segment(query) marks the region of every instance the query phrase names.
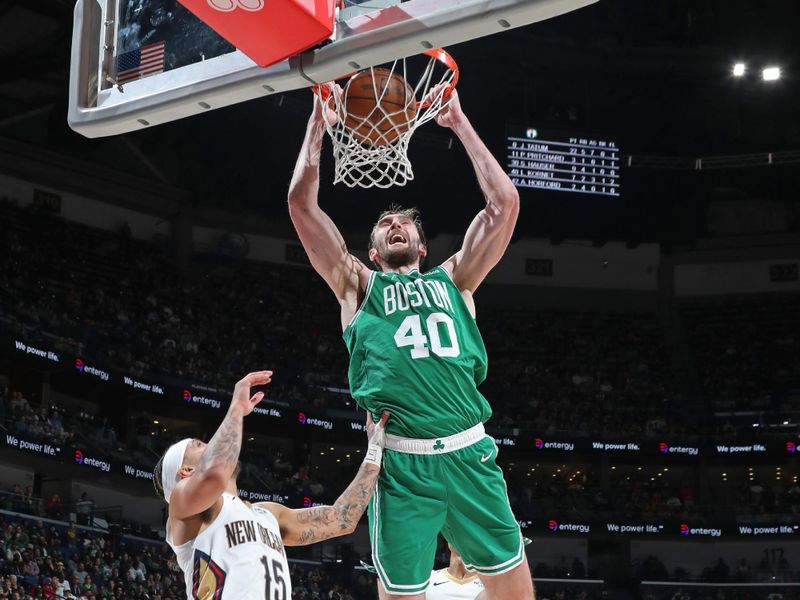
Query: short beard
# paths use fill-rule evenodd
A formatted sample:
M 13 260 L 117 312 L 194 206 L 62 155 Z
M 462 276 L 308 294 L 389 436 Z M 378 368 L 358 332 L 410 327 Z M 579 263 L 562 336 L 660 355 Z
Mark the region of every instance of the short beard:
M 377 249 L 380 259 L 388 268 L 395 269 L 409 265 L 419 260 L 419 246 L 416 244 L 410 244 L 402 250 L 392 251 L 389 247 L 381 243 Z

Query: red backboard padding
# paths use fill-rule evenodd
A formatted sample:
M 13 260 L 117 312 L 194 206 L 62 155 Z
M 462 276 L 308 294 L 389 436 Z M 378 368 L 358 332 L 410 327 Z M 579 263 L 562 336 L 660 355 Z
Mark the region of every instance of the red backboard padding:
M 299 53 L 330 37 L 334 27 L 334 10 L 335 0 L 179 0 L 181 4 L 260 66 L 265 67 Z

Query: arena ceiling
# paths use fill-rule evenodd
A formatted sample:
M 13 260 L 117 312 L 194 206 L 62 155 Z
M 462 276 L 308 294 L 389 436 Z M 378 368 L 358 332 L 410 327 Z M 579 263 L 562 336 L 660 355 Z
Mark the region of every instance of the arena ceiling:
M 625 153 L 661 156 L 697 156 L 800 148 L 800 46 L 796 43 L 800 4 L 791 0 L 657 0 L 601 0 L 598 4 L 559 18 L 450 48 L 463 70 L 459 88 L 465 109 L 491 148 L 502 148 L 506 118 L 616 136 Z M 14 139 L 191 191 L 191 203 L 219 205 L 236 211 L 255 210 L 269 217 L 283 216 L 285 191 L 311 102 L 307 91 L 273 96 L 134 134 L 87 141 L 66 127 L 66 105 L 73 4 L 67 0 L 8 0 L 0 8 L 0 138 Z M 688 173 L 670 175 L 670 186 L 648 189 L 653 173 L 631 173 L 626 196 L 609 210 L 608 205 L 530 194 L 535 211 L 522 225 L 527 233 L 562 235 L 657 238 L 663 233 L 665 217 L 690 237 L 696 215 L 691 207 L 663 213 L 642 205 L 645 198 L 660 206 L 671 196 L 685 193 Z M 329 209 L 355 227 L 362 227 L 359 208 L 368 205 L 370 215 L 391 200 L 421 205 L 435 228 L 446 228 L 452 211 L 474 213 L 476 189 L 470 179 L 453 175 L 464 169 L 466 159 L 447 133 L 432 124 L 422 129 L 411 153 L 418 165 L 417 181 L 408 188 L 384 193 L 375 202 L 375 193 L 325 188 L 322 193 L 333 199 Z M 793 170 L 734 175 L 728 186 L 745 189 L 745 195 L 779 196 L 796 187 L 797 173 Z M 754 76 L 734 81 L 729 70 L 736 60 L 746 60 L 753 73 L 765 64 L 780 64 L 784 79 L 769 85 Z M 703 179 L 700 195 L 712 193 L 721 184 Z M 442 199 L 465 198 L 459 205 Z M 603 231 L 594 231 L 602 214 Z

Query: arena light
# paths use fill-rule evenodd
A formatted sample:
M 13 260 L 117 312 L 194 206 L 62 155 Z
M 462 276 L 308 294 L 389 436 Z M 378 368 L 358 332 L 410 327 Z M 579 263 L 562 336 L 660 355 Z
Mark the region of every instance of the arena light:
M 733 65 L 732 74 L 737 77 L 741 77 L 745 75 L 746 69 L 746 65 L 743 63 L 737 63 Z
M 781 69 L 778 67 L 769 67 L 763 69 L 762 74 L 762 79 L 765 81 L 775 81 L 781 78 Z

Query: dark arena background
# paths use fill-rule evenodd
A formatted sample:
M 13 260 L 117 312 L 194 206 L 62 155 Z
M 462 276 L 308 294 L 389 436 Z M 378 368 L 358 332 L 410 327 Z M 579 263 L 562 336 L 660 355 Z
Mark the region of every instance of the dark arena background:
M 489 376 L 481 388 L 494 410 L 487 427 L 499 446 L 511 504 L 530 543 L 527 553 L 539 599 L 800 599 L 800 194 L 800 7 L 792 0 L 603 0 L 571 14 L 450 48 L 462 68 L 458 90 L 464 110 L 521 192 L 521 216 L 508 253 L 476 294 L 479 323 L 489 354 Z M 7 0 L 0 10 L 0 376 L 0 598 L 186 599 L 183 578 L 164 539 L 165 505 L 153 492 L 153 467 L 167 445 L 185 436 L 210 438 L 223 416 L 235 381 L 248 371 L 267 367 L 276 373 L 260 409 L 246 421 L 239 495 L 299 507 L 332 502 L 362 461 L 364 416 L 350 397 L 337 302 L 312 269 L 287 216 L 287 188 L 313 99 L 307 90 L 278 94 L 130 134 L 90 140 L 71 131 L 65 122 L 73 5 L 67 0 Z M 414 135 L 410 152 L 417 177 L 406 187 L 380 191 L 333 187 L 330 148 L 324 148 L 320 204 L 341 228 L 350 248 L 365 260 L 368 232 L 378 213 L 393 202 L 420 207 L 430 242 L 430 266 L 450 257 L 483 201 L 463 148 L 447 131 L 430 122 Z M 361 600 L 376 598 L 376 578 L 361 566 L 371 562 L 366 519 L 352 536 L 288 551 L 296 600 Z M 546 166 L 550 156 L 577 157 L 581 178 L 556 176 Z M 442 542 L 436 567 L 445 566 L 446 548 Z

